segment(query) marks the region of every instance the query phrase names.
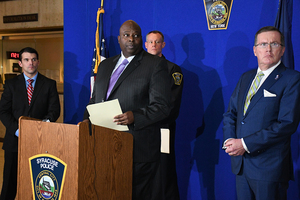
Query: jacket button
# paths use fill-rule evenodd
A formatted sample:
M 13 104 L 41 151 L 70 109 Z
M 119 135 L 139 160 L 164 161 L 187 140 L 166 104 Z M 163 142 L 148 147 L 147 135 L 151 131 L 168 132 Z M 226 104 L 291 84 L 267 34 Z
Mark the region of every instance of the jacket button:
M 243 122 L 242 120 L 241 124 L 245 124 L 244 120 Z

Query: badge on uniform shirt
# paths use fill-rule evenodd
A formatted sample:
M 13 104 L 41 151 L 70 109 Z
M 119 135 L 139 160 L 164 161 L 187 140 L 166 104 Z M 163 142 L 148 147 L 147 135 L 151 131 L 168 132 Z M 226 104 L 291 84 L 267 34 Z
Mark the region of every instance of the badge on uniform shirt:
M 176 85 L 181 85 L 182 80 L 183 76 L 181 73 L 177 72 L 176 72 L 172 74 L 172 76 L 174 79 L 175 86 Z

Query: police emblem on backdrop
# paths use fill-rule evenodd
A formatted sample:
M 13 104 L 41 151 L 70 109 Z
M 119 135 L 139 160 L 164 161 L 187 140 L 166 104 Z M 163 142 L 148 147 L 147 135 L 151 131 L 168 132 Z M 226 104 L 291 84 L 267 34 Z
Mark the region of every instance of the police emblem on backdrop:
M 177 85 L 181 85 L 182 80 L 183 76 L 181 73 L 177 72 L 176 72 L 172 74 L 172 76 L 174 80 L 174 84 Z
M 32 188 L 34 200 L 59 200 L 61 196 L 63 188 L 65 174 L 66 172 L 67 164 L 58 158 L 52 155 L 48 154 L 39 154 L 29 158 L 30 170 L 31 174 Z
M 233 0 L 203 0 L 204 2 L 206 14 L 207 21 L 208 25 L 208 29 L 210 30 L 227 29 L 228 24 Z

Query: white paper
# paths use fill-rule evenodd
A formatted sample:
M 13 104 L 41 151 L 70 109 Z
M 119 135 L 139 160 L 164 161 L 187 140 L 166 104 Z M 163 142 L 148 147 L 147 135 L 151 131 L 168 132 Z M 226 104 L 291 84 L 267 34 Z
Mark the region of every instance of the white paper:
M 161 131 L 161 153 L 165 153 L 169 154 L 170 152 L 170 133 L 169 129 L 166 129 L 162 128 Z
M 116 100 L 107 101 L 99 103 L 88 105 L 87 108 L 88 111 L 90 116 L 89 118 L 92 124 L 112 129 L 120 131 L 127 131 L 129 130 L 127 125 L 117 125 L 117 123 L 112 121 L 115 116 L 123 113 L 120 106 L 118 99 L 114 99 Z

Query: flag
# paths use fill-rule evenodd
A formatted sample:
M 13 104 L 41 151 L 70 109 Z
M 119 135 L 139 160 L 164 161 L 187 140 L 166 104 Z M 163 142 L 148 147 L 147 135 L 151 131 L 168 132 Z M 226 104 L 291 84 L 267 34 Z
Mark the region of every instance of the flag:
M 101 61 L 103 61 L 106 57 L 106 49 L 104 36 L 103 29 L 103 17 L 104 11 L 103 7 L 102 7 L 98 9 L 97 14 L 97 18 L 96 23 L 97 21 L 97 27 L 95 37 L 95 46 L 93 54 L 92 67 L 90 84 L 90 88 L 91 92 L 90 96 L 92 96 L 94 85 L 96 78 L 98 67 Z
M 293 7 L 293 0 L 279 0 L 279 3 L 278 10 L 275 22 L 275 27 L 279 29 L 280 32 L 284 35 L 285 41 L 285 52 L 282 58 L 282 61 L 286 67 L 293 69 L 294 69 L 294 56 L 292 42 L 291 38 L 292 28 Z

